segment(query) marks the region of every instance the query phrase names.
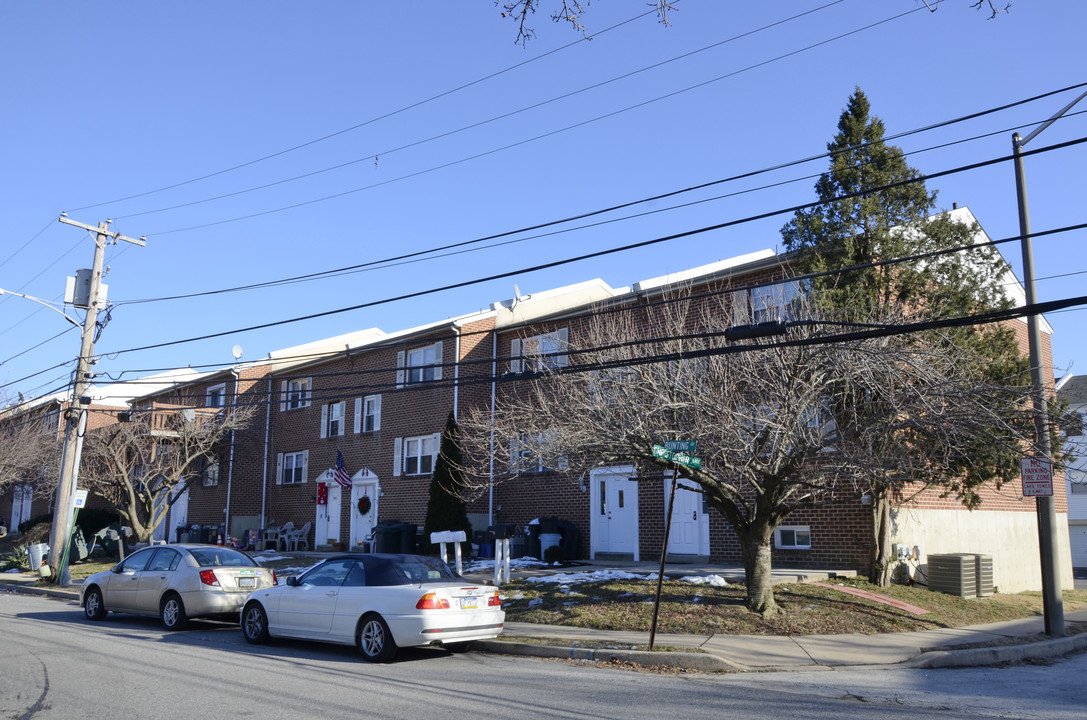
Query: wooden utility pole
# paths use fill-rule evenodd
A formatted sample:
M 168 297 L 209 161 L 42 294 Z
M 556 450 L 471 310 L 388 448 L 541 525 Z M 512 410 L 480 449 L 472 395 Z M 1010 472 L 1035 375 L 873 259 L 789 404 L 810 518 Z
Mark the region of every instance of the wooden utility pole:
M 107 244 L 121 240 L 142 246 L 146 245 L 145 238 L 133 239 L 109 230 L 109 220 L 100 223 L 95 227 L 71 220 L 62 213 L 59 222 L 88 230 L 96 242 L 85 315 L 81 337 L 81 349 L 77 361 L 71 400 L 65 417 L 66 427 L 51 530 L 49 564 L 52 571 L 51 576 L 57 584 L 67 584 L 70 579 L 68 568 L 68 554 L 71 531 L 74 491 L 77 483 L 83 436 L 87 424 L 86 409 L 91 403 L 87 390 L 94 375 L 91 369 L 95 362 L 94 349 L 104 253 Z

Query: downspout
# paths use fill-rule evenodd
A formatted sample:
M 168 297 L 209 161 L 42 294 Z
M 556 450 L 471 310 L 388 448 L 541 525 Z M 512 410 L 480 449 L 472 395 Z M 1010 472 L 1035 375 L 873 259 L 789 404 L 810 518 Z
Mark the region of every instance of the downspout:
M 230 510 L 235 443 L 235 431 L 233 426 L 230 433 L 230 448 L 228 464 L 228 476 L 226 505 L 224 509 L 224 534 L 228 539 L 230 536 Z M 232 403 L 232 413 L 236 415 L 237 401 L 239 390 L 239 374 L 235 368 L 231 368 L 231 373 L 234 377 L 235 383 L 235 390 Z
M 263 528 L 267 527 L 266 514 L 267 478 L 269 441 L 270 439 L 270 416 L 273 392 L 272 391 L 272 378 L 269 374 L 268 381 L 268 395 L 266 405 L 266 412 L 263 455 L 262 469 L 260 527 Z
M 494 424 L 496 396 L 497 352 L 497 327 L 492 332 L 492 373 L 490 409 L 491 428 L 489 442 L 488 495 L 488 525 L 494 525 Z
M 452 329 L 455 335 L 455 352 L 454 375 L 453 412 L 454 419 L 459 420 L 458 404 L 459 398 L 459 382 L 460 360 L 460 351 L 461 333 L 458 325 L 454 322 Z

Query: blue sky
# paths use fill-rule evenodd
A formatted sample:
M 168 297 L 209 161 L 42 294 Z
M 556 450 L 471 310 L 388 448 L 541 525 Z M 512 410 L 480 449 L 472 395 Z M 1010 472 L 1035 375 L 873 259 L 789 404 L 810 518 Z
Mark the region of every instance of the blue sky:
M 599 277 L 615 287 L 780 244 L 784 215 L 609 256 L 309 321 L 133 353 L 136 348 L 351 306 L 717 224 L 814 200 L 813 176 L 827 168 L 823 159 L 596 218 L 612 220 L 653 209 L 654 214 L 551 234 L 477 251 L 271 288 L 191 299 L 132 302 L 227 288 L 348 266 L 532 226 L 824 153 L 851 90 L 860 85 L 893 135 L 1086 81 L 1082 36 L 1087 6 L 1079 0 L 1019 3 L 993 20 L 963 0 L 944 0 L 933 14 L 918 0 L 745 3 L 681 0 L 664 28 L 644 3 L 596 0 L 584 19 L 592 41 L 538 13 L 528 48 L 515 45 L 516 27 L 487 0 L 454 3 L 423 0 L 411 3 L 289 2 L 7 2 L 0 7 L 6 38 L 0 49 L 4 238 L 0 246 L 0 287 L 53 301 L 62 298 L 65 277 L 90 264 L 94 245 L 85 232 L 55 221 L 61 211 L 90 226 L 110 217 L 117 232 L 148 239 L 147 247 L 113 246 L 106 251 L 111 319 L 98 341 L 100 383 L 173 367 L 231 363 L 234 344 L 252 361 L 270 351 L 370 327 L 393 331 L 476 310 L 512 295 L 515 282 L 524 294 Z M 39 395 L 65 386 L 70 368 L 45 369 L 75 358 L 80 339 L 62 318 L 20 297 L 0 297 L 0 396 Z M 898 141 L 914 167 L 929 174 L 1010 154 L 1012 129 L 1028 132 L 1077 96 L 1082 89 Z M 1032 226 L 1036 232 L 1082 222 L 1087 150 L 1081 145 L 1026 159 Z M 1018 235 L 1013 168 L 1008 162 L 931 181 L 941 206 L 968 205 L 994 239 Z M 1083 231 L 1036 239 L 1034 249 L 1041 301 L 1083 295 Z M 1087 372 L 1083 309 L 1050 314 L 1057 374 Z M 1038 135 L 1029 150 L 1087 135 L 1085 116 L 1070 116 Z M 1018 244 L 1002 247 L 1018 274 L 1022 265 Z M 914 152 L 985 134 L 978 140 Z

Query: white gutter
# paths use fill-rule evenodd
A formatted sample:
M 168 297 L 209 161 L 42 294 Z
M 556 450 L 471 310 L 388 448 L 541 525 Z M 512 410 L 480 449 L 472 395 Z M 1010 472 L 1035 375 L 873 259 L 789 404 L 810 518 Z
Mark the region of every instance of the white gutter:
M 492 333 L 492 374 L 490 406 L 490 413 L 491 427 L 489 443 L 490 443 L 488 478 L 488 526 L 494 524 L 494 424 L 496 397 L 497 353 L 497 327 Z
M 461 341 L 461 333 L 458 325 L 454 322 L 452 329 L 455 335 L 455 350 L 454 373 L 453 416 L 455 420 L 459 418 L 458 406 L 459 398 L 460 343 Z
M 235 431 L 232 426 L 230 437 L 230 450 L 228 463 L 228 479 L 226 505 L 224 509 L 224 534 L 228 539 L 230 536 L 229 527 L 233 469 L 235 442 Z M 239 390 L 239 374 L 236 369 L 232 367 L 230 373 L 234 376 L 235 384 L 235 390 L 232 403 L 233 404 L 232 413 L 236 414 L 237 402 Z
M 270 434 L 270 417 L 273 393 L 272 375 L 267 375 L 268 389 L 268 398 L 266 404 L 266 412 L 263 455 L 262 470 L 262 490 L 260 520 L 260 526 L 262 530 L 267 526 L 266 517 L 267 477 L 269 440 Z

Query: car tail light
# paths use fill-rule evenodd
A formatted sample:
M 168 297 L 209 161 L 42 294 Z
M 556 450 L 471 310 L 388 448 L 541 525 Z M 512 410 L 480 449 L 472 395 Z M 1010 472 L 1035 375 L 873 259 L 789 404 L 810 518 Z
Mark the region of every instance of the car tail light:
M 416 605 L 416 609 L 425 610 L 450 609 L 450 605 L 448 600 L 444 598 L 439 598 L 436 593 L 427 593 L 419 599 Z
M 274 570 L 270 570 L 271 574 L 271 583 L 273 586 L 278 585 L 278 580 Z
M 488 607 L 500 607 L 500 601 L 499 594 L 496 590 L 488 599 L 487 603 Z
M 208 569 L 200 571 L 199 575 L 202 583 L 210 586 L 219 587 L 220 584 L 213 570 Z

